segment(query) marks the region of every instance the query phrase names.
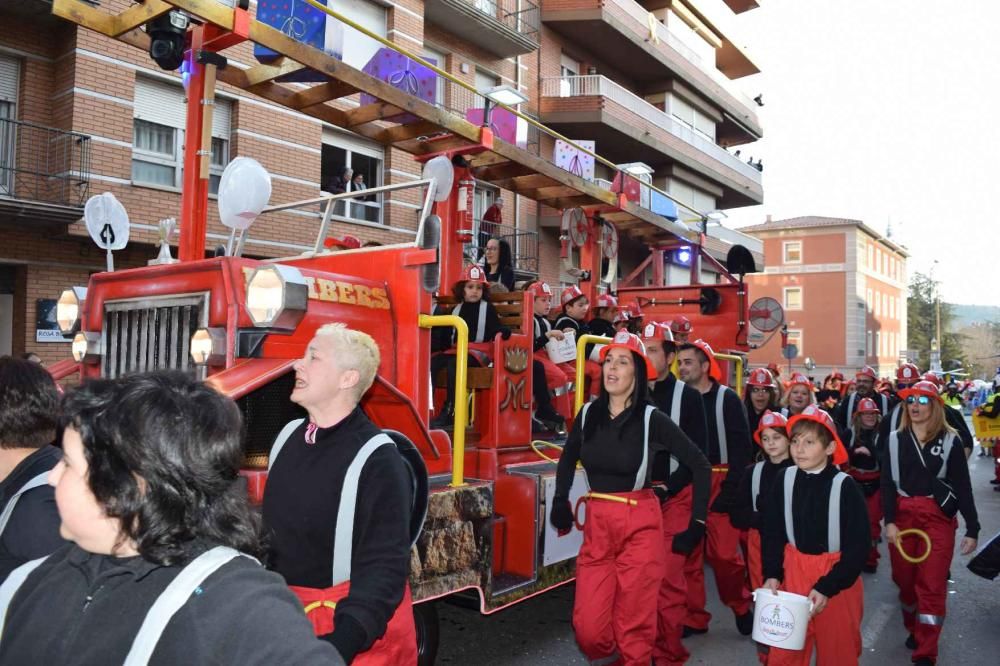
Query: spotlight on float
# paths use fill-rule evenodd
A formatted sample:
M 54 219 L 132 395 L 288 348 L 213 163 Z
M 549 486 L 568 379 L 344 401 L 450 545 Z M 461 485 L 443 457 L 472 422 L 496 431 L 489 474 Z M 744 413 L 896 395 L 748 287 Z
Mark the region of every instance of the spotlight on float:
M 60 332 L 65 336 L 69 336 L 79 330 L 81 323 L 81 316 L 87 294 L 87 287 L 73 287 L 62 292 L 56 304 L 56 317 Z
M 690 247 L 685 246 L 677 249 L 673 253 L 673 263 L 684 266 L 690 266 L 692 258 L 692 251 Z
M 171 71 L 177 70 L 184 60 L 185 38 L 189 22 L 188 16 L 180 11 L 173 10 L 154 19 L 145 25 L 145 29 L 151 39 L 149 49 L 149 53 L 160 68 Z
M 192 336 L 189 347 L 193 363 L 198 366 L 219 366 L 225 364 L 226 348 L 226 331 L 222 328 L 199 328 Z
M 246 295 L 246 308 L 254 326 L 264 328 L 293 331 L 307 310 L 308 299 L 308 287 L 304 277 L 296 268 L 282 265 L 267 265 L 256 268 L 247 282 Z
M 94 363 L 98 362 L 101 356 L 101 333 L 80 332 L 77 333 L 72 342 L 71 349 L 72 355 L 75 361 L 79 362 Z

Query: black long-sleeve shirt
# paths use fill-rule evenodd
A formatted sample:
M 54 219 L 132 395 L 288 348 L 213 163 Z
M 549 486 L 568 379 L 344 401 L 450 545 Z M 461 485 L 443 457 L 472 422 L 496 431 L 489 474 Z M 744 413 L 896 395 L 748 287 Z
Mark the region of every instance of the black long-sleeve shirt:
M 728 464 L 728 470 L 718 498 L 713 504 L 712 511 L 728 513 L 735 504 L 740 478 L 752 458 L 753 448 L 749 426 L 744 406 L 738 395 L 732 390 L 722 386 L 713 380 L 711 389 L 702 395 L 706 419 L 708 444 L 707 455 L 712 465 Z M 717 423 L 716 407 L 718 391 L 724 391 L 723 406 L 723 424 Z M 725 429 L 727 458 L 723 462 L 720 447 L 720 428 Z
M 958 505 L 966 524 L 966 537 L 978 538 L 980 526 L 973 496 L 968 465 L 961 446 L 952 446 L 946 462 L 943 458 L 944 432 L 940 433 L 931 441 L 925 444 L 918 454 L 916 439 L 911 430 L 897 431 L 898 439 L 900 488 L 911 497 L 931 496 L 933 492 L 933 482 L 943 465 L 947 463 L 945 479 L 951 486 L 958 500 Z M 882 444 L 882 472 L 881 485 L 885 525 L 894 522 L 896 515 L 897 487 L 892 478 L 889 440 Z M 924 456 L 921 462 L 920 452 Z
M 841 488 L 840 513 L 840 560 L 811 587 L 829 598 L 853 585 L 859 576 L 867 558 L 871 543 L 867 508 L 863 494 L 852 478 L 846 478 Z M 832 482 L 839 470 L 828 464 L 821 472 L 811 474 L 796 468 L 787 473 L 795 473 L 792 500 L 793 526 L 796 548 L 801 553 L 814 555 L 829 552 L 829 506 Z M 784 473 L 774 480 L 762 517 L 762 558 L 764 578 L 784 579 L 784 550 L 786 543 Z
M 576 463 L 581 460 L 592 491 L 608 493 L 633 491 L 643 456 L 644 413 L 645 405 L 630 407 L 612 420 L 607 413 L 607 402 L 599 399 L 588 406 L 586 434 L 584 438 L 580 417 L 575 421 L 558 463 L 555 496 L 567 498 L 574 478 Z M 650 418 L 647 465 L 652 472 L 646 475 L 649 479 L 661 480 L 667 477 L 671 455 L 692 472 L 693 479 L 692 519 L 705 521 L 710 488 L 710 465 L 698 447 L 662 412 L 656 409 Z M 647 479 L 646 487 L 651 487 Z
M 549 339 L 546 334 L 554 329 L 551 322 L 546 317 L 536 314 L 533 317 L 534 321 L 533 326 L 533 335 L 534 339 L 533 348 L 535 352 L 543 350 Z
M 879 463 L 881 456 L 880 447 L 882 443 L 875 428 L 869 429 L 860 428 L 856 429 L 849 429 L 842 433 L 841 438 L 848 451 L 850 465 L 858 470 L 867 471 L 874 471 L 879 469 Z M 855 450 L 863 447 L 869 450 L 870 454 L 860 453 Z
M 843 431 L 849 429 L 854 415 L 861 401 L 865 397 L 869 397 L 874 401 L 880 413 L 883 417 L 887 416 L 892 410 L 893 404 L 893 398 L 882 393 L 876 392 L 867 396 L 860 396 L 856 393 L 845 396 L 834 409 L 832 415 L 839 429 Z
M 761 514 L 765 508 L 767 499 L 775 480 L 781 471 L 793 464 L 791 458 L 787 458 L 783 461 L 776 464 L 767 459 L 747 466 L 740 480 L 737 495 L 737 501 L 730 514 L 730 519 L 733 526 L 739 529 L 761 529 Z M 759 492 L 755 502 L 753 497 L 752 478 L 755 465 L 761 465 L 761 478 Z
M 588 333 L 592 335 L 613 338 L 616 332 L 612 323 L 600 318 L 595 318 L 587 323 L 587 327 Z M 586 346 L 585 353 L 587 359 L 592 360 L 591 357 L 595 344 L 591 343 Z
M 557 318 L 553 328 L 557 330 L 564 331 L 567 329 L 574 329 L 577 339 L 578 339 L 580 335 L 586 332 L 586 325 L 564 313 Z
M 707 428 L 703 402 L 698 391 L 677 380 L 671 373 L 666 378 L 655 383 L 650 393 L 653 403 L 664 413 L 674 420 L 675 415 L 671 413 L 675 391 L 681 390 L 681 397 L 679 421 L 674 421 L 704 454 L 707 450 Z M 693 478 L 690 470 L 685 466 L 679 465 L 676 471 L 668 477 L 667 484 L 669 494 L 675 495 L 686 487 Z
M 474 303 L 463 302 L 459 308 L 458 316 L 462 318 L 468 326 L 469 334 L 469 342 L 488 342 L 493 340 L 497 334 L 504 330 L 495 307 L 485 300 Z M 453 330 L 445 327 L 435 328 L 432 337 L 432 351 L 437 352 L 444 351 L 455 345 L 455 335 Z M 484 335 L 480 338 L 478 331 L 480 311 L 482 307 L 486 308 L 484 327 Z M 452 314 L 455 306 L 447 306 L 437 308 L 436 314 Z
M 958 433 L 963 448 L 969 451 L 974 449 L 975 441 L 973 435 L 968 426 L 963 415 L 956 410 L 944 411 L 946 423 Z M 884 417 L 879 426 L 879 444 L 883 447 L 892 430 L 898 430 L 901 424 L 902 410 L 906 408 L 905 403 L 899 401 L 890 411 L 888 416 Z
M 54 488 L 46 484 L 25 492 L 20 496 L 0 538 L 0 583 L 4 581 L 12 570 L 29 561 L 50 554 L 65 543 L 59 534 L 60 520 L 54 497 Z M 45 446 L 32 453 L 18 464 L 0 483 L 0 514 L 4 511 L 12 497 L 30 481 L 39 475 L 49 472 L 59 461 L 61 453 L 55 446 Z
M 363 445 L 380 431 L 359 408 L 333 427 L 318 429 L 314 445 L 305 441 L 306 422 L 293 432 L 270 470 L 263 501 L 263 518 L 269 539 L 271 568 L 281 574 L 289 585 L 323 589 L 331 586 L 335 528 L 346 471 Z M 401 457 L 394 447 L 385 445 L 376 449 L 362 469 L 359 482 L 352 545 L 350 593 L 335 608 L 335 633 L 354 622 L 363 631 L 364 639 L 358 651 L 365 650 L 382 635 L 402 598 L 408 575 L 410 552 L 410 479 Z

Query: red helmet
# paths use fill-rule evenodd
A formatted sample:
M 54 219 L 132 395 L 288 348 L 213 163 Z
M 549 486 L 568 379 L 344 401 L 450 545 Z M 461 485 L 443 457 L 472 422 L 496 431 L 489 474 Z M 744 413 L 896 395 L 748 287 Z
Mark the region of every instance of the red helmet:
M 856 412 L 859 413 L 882 413 L 873 399 L 865 397 L 859 403 Z
M 693 327 L 689 319 L 682 315 L 678 315 L 668 324 L 673 333 L 686 335 L 692 333 Z
M 841 465 L 847 463 L 849 459 L 847 451 L 839 436 L 836 426 L 831 416 L 825 411 L 815 405 L 808 405 L 801 413 L 793 416 L 789 419 L 788 424 L 789 432 L 793 428 L 796 423 L 803 420 L 813 421 L 821 425 L 827 429 L 836 445 L 835 451 L 833 455 L 833 465 Z
M 619 348 L 626 349 L 642 357 L 645 363 L 648 378 L 655 378 L 657 374 L 655 367 L 646 354 L 645 346 L 638 336 L 623 330 L 617 332 L 614 337 L 612 342 L 600 348 L 600 360 L 603 363 L 609 351 L 614 348 Z
M 747 386 L 758 387 L 773 388 L 774 384 L 774 380 L 770 371 L 764 368 L 756 368 L 748 374 Z
M 788 389 L 796 385 L 802 385 L 811 391 L 815 388 L 807 376 L 799 372 L 794 372 L 787 384 Z
M 899 391 L 898 394 L 903 400 L 911 396 L 926 396 L 934 399 L 943 404 L 943 400 L 940 395 L 937 384 L 927 381 L 922 380 L 913 385 L 912 387 Z
M 650 341 L 674 342 L 674 337 L 668 325 L 658 322 L 650 322 L 644 326 L 642 336 L 643 340 Z
M 715 357 L 714 351 L 708 343 L 701 339 L 698 339 L 689 343 L 702 351 L 707 356 L 709 363 L 709 376 L 719 382 L 723 381 L 721 369 Z
M 361 247 L 361 241 L 357 237 L 350 235 L 346 235 L 341 238 L 333 237 L 329 237 L 324 240 L 324 246 L 327 248 L 332 248 L 337 247 L 347 249 L 357 249 Z
M 935 373 L 931 372 L 926 372 L 921 378 L 922 381 L 931 383 L 938 387 L 942 386 L 943 382 Z
M 613 322 L 613 324 L 628 322 L 630 318 L 628 311 L 623 309 L 616 312 Z
M 602 294 L 598 296 L 594 305 L 595 308 L 618 308 L 619 306 L 616 298 L 610 294 Z
M 761 443 L 761 435 L 764 430 L 770 428 L 782 428 L 787 430 L 788 419 L 779 412 L 774 412 L 766 410 L 761 417 L 757 428 L 753 435 L 755 441 L 759 446 Z
M 475 265 L 467 265 L 463 271 L 461 281 L 478 283 L 484 285 L 488 284 L 485 272 L 482 267 Z
M 529 286 L 526 291 L 532 294 L 534 298 L 548 297 L 552 297 L 552 291 L 548 284 L 542 281 L 538 281 Z
M 780 368 L 776 362 L 770 362 L 767 366 L 767 370 L 775 377 L 780 376 Z
M 860 379 L 866 377 L 872 379 L 873 381 L 878 379 L 878 376 L 875 370 L 870 366 L 867 365 L 862 368 L 856 373 L 856 379 Z
M 634 319 L 643 317 L 643 314 L 639 305 L 636 301 L 623 306 L 623 310 L 627 312 L 630 318 Z
M 560 297 L 561 306 L 565 306 L 574 300 L 585 295 L 584 294 L 577 285 L 570 285 L 562 290 Z
M 919 370 L 916 365 L 909 363 L 904 363 L 896 370 L 896 379 L 897 383 L 912 384 L 919 380 L 920 376 Z
M 846 377 L 838 370 L 834 370 L 830 376 L 830 379 L 843 381 Z

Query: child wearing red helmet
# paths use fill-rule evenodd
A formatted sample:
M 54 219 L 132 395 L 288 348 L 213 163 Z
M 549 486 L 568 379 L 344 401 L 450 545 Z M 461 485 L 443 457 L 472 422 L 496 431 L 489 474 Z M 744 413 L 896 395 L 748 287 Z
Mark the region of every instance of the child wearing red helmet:
M 779 398 L 776 381 L 771 372 L 765 368 L 757 368 L 749 373 L 744 398 L 744 405 L 746 409 L 751 432 L 756 432 L 761 417 L 766 411 L 778 412 L 779 408 L 778 404 Z
M 883 447 L 881 484 L 886 537 L 890 544 L 889 552 L 893 579 L 899 589 L 904 625 L 911 634 L 906 645 L 914 650 L 911 660 L 922 666 L 936 663 L 939 639 L 945 617 L 949 572 L 955 548 L 956 513 L 961 512 L 965 522 L 966 532 L 960 546 L 961 555 L 969 555 L 976 547 L 980 527 L 972 492 L 968 464 L 955 432 L 946 422 L 945 415 L 947 411 L 935 385 L 926 381 L 921 381 L 898 393 L 905 402 L 899 430 L 891 432 Z M 930 538 L 928 557 L 919 563 L 910 562 L 902 556 L 896 543 L 913 558 L 927 552 L 923 539 L 912 533 L 902 537 L 900 532 L 918 528 Z
M 530 284 L 525 291 L 533 296 L 533 336 L 534 340 L 533 381 L 533 395 L 536 405 L 534 420 L 552 432 L 559 433 L 564 432 L 565 418 L 554 409 L 549 391 L 551 390 L 555 396 L 565 396 L 570 386 L 570 379 L 564 370 L 550 360 L 544 349 L 550 339 L 561 340 L 565 337 L 562 331 L 554 328 L 547 316 L 551 306 L 552 292 L 548 284 L 539 280 Z
M 561 535 L 571 531 L 576 511 L 567 498 L 576 474 L 577 461 L 582 463 L 588 488 L 582 546 L 576 561 L 576 590 L 572 621 L 578 645 L 590 663 L 623 664 L 627 666 L 650 666 L 657 632 L 657 599 L 664 570 L 664 545 L 660 501 L 652 489 L 653 481 L 668 477 L 671 455 L 692 472 L 693 482 L 692 514 L 685 530 L 674 537 L 673 549 L 690 548 L 703 537 L 710 485 L 710 465 L 700 450 L 669 418 L 648 402 L 648 379 L 656 372 L 639 337 L 622 331 L 600 351 L 603 358 L 601 391 L 598 399 L 582 406 L 558 463 L 555 494 L 548 519 Z
M 747 531 L 747 567 L 751 589 L 755 590 L 762 587 L 764 578 L 761 557 L 761 535 L 762 514 L 774 482 L 785 468 L 793 464 L 789 454 L 790 443 L 788 435 L 787 419 L 778 412 L 767 410 L 761 416 L 753 436 L 755 441 L 761 448 L 764 459 L 750 465 L 741 478 L 738 490 L 736 505 L 730 515 L 733 526 Z M 766 663 L 767 646 L 758 644 L 758 655 L 762 663 Z
M 761 532 L 764 587 L 775 592 L 779 589 L 809 597 L 812 607 L 804 646 L 800 651 L 770 647 L 768 666 L 791 664 L 806 666 L 811 663 L 814 650 L 819 664 L 856 665 L 862 649 L 861 626 L 864 599 L 860 573 L 867 556 L 870 538 L 865 501 L 860 489 L 850 477 L 837 469 L 848 457 L 831 416 L 813 404 L 790 419 L 791 457 L 795 464 L 778 475 L 765 505 Z
M 858 484 L 866 498 L 871 534 L 871 545 L 864 569 L 866 573 L 876 573 L 879 558 L 878 543 L 881 534 L 881 524 L 882 512 L 880 488 L 881 473 L 879 467 L 880 452 L 878 448 L 878 430 L 881 414 L 875 402 L 869 398 L 862 398 L 852 420 L 852 426 L 845 434 L 845 444 L 849 453 L 849 466 L 847 471 Z
M 488 302 L 489 288 L 484 271 L 480 266 L 468 265 L 463 272 L 462 278 L 453 285 L 452 294 L 458 303 L 449 313 L 460 317 L 468 324 L 470 346 L 469 367 L 486 367 L 491 361 L 489 353 L 493 339 L 499 334 L 506 340 L 511 336 L 510 329 L 501 325 L 496 308 Z M 432 352 L 436 352 L 431 361 L 432 377 L 444 367 L 447 371 L 447 395 L 441 410 L 430 425 L 435 428 L 451 427 L 454 416 L 455 367 L 455 337 L 451 329 L 436 329 L 432 341 Z M 439 307 L 438 312 L 442 314 L 448 310 Z

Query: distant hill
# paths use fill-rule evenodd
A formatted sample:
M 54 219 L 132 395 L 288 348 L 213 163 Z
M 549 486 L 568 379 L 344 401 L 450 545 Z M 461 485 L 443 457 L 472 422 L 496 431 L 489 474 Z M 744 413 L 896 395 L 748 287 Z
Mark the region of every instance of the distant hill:
M 990 321 L 1000 322 L 1000 307 L 996 306 L 950 304 L 955 318 L 955 330 L 960 329 L 972 324 Z

